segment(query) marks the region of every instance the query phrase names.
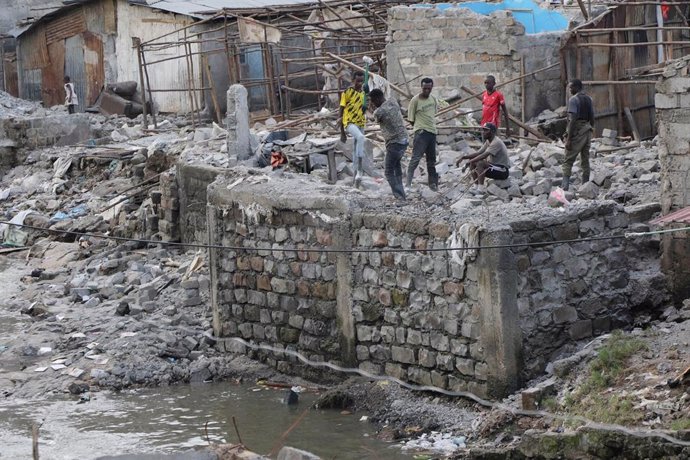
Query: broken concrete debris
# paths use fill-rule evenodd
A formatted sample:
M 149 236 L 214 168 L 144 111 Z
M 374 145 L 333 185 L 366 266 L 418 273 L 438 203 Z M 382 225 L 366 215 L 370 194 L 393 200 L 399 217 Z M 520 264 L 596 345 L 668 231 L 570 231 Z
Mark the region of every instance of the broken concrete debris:
M 9 296 L 8 310 L 25 315 L 27 333 L 0 350 L 29 367 L 14 366 L 11 379 L 1 380 L 3 392 L 20 397 L 51 391 L 68 392 L 88 401 L 92 390 L 185 382 L 203 382 L 231 375 L 233 353 L 247 354 L 285 372 L 315 374 L 278 353 L 272 355 L 250 350 L 232 338 L 277 345 L 306 353 L 313 360 L 339 360 L 340 346 L 349 347 L 358 368 L 418 383 L 486 395 L 497 380 L 482 346 L 480 279 L 500 263 L 486 258 L 473 265 L 476 252 L 441 260 L 427 250 L 505 242 L 500 229 L 485 230 L 495 222 L 509 226 L 514 247 L 507 256 L 514 285 L 501 284 L 501 297 L 516 300 L 500 307 L 517 313 L 525 353 L 531 358 L 500 391 L 545 371 L 556 375 L 521 393 L 523 409 L 535 410 L 556 391 L 554 382 L 591 355 L 590 350 L 554 364 L 553 357 L 583 340 L 634 323 L 629 306 L 634 295 L 641 306 L 653 310 L 667 303 L 663 277 L 655 263 L 642 266 L 659 247 L 655 238 L 636 247 L 585 242 L 564 246 L 519 246 L 648 229 L 647 221 L 660 210 L 659 187 L 663 176 L 656 141 L 623 136 L 607 128 L 592 142 L 592 180 L 581 184 L 577 165 L 571 190 L 561 190 L 565 107 L 545 110 L 527 125 L 533 136 L 509 142 L 510 176 L 478 190 L 455 165 L 456 158 L 481 145 L 473 110 L 458 107 L 455 116 L 443 121 L 438 137 L 439 191 L 428 189 L 424 166 L 414 180 L 404 207 L 394 202 L 382 177 L 386 149 L 375 122 L 367 121 L 364 178 L 359 188 L 352 188 L 351 141 L 340 142 L 334 111 L 293 111 L 297 119 L 266 118 L 250 127 L 249 90 L 235 83 L 227 91 L 225 125 L 204 125 L 200 118 L 160 114 L 153 125 L 143 115 L 136 81 L 105 86 L 95 105 L 101 113 L 63 117 L 64 107 L 47 109 L 0 94 L 0 209 L 2 220 L 27 227 L 4 225 L 0 229 L 3 246 L 26 249 L 30 270 L 13 267 L 9 274 L 16 282 Z M 403 74 L 403 65 L 437 65 L 408 44 L 428 38 L 402 21 L 435 22 L 438 32 L 469 33 L 435 11 L 396 9 L 392 18 L 401 26 L 390 34 L 390 50 Z M 520 65 L 515 42 L 524 41 L 524 28 L 509 14 L 501 11 L 496 53 L 481 62 L 483 72 L 499 60 L 516 73 Z M 466 437 L 446 432 L 426 432 L 405 446 L 451 454 L 466 447 Z M 331 247 L 338 238 L 338 245 L 416 250 L 410 254 L 331 255 L 302 251 L 310 244 Z M 239 250 L 217 258 L 164 244 L 171 242 L 203 244 L 220 235 L 215 244 L 259 249 L 249 257 Z M 342 310 L 351 313 L 353 342 L 335 340 L 336 331 L 328 329 Z M 437 81 L 447 99 L 460 99 L 457 82 L 443 74 Z M 472 34 L 484 34 L 488 19 L 468 16 Z M 670 322 L 688 319 L 684 312 L 666 307 L 660 317 Z M 480 86 L 473 64 L 457 68 Z M 85 233 L 128 238 L 126 242 L 111 241 Z M 524 99 L 523 89 L 513 84 L 510 94 Z M 349 263 L 351 279 L 339 279 Z M 358 286 L 346 292 L 338 282 Z M 283 456 L 310 456 L 296 450 Z M 541 84 L 557 87 L 563 82 L 555 80 Z M 331 77 L 324 87 L 337 89 Z M 553 39 L 540 37 L 538 47 Z

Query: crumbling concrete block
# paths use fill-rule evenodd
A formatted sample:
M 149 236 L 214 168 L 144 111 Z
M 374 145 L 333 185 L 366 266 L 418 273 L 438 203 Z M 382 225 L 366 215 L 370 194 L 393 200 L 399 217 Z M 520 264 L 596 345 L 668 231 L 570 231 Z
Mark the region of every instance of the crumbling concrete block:
M 245 87 L 238 84 L 230 86 L 227 92 L 227 111 L 226 126 L 228 131 L 227 142 L 227 151 L 230 156 L 236 156 L 237 160 L 245 160 L 251 158 L 248 102 L 247 97 L 248 93 Z

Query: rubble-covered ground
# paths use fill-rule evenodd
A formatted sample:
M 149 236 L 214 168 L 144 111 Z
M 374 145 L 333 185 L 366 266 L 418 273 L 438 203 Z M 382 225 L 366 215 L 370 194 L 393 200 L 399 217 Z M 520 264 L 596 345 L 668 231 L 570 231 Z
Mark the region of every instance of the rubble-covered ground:
M 610 139 L 593 141 L 592 182 L 581 185 L 577 166 L 573 188 L 561 201 L 548 198 L 561 182 L 562 143 L 518 144 L 511 145 L 511 179 L 498 185 L 489 181 L 486 192 L 471 194 L 465 173 L 454 166 L 456 158 L 480 142 L 459 132 L 439 147 L 440 192 L 426 188 L 423 166 L 403 207 L 394 201 L 382 173 L 383 152 L 374 127 L 369 136 L 375 139 L 368 148 L 370 173 L 359 190 L 352 187 L 351 164 L 339 153 L 337 183 L 328 185 L 324 154 L 310 153 L 329 145 L 340 152 L 347 151 L 327 129 L 307 129 L 280 146 L 290 159 L 307 154 L 315 168 L 311 174 L 298 173 L 292 166 L 280 171 L 257 167 L 256 158 L 240 163 L 225 152 L 225 131 L 217 125 L 194 129 L 182 116 L 164 120 L 157 131 L 143 135 L 138 120 L 93 115 L 94 143 L 24 152 L 25 161 L 5 173 L 0 182 L 0 217 L 40 228 L 158 239 L 141 226 L 152 203 L 145 192 L 122 201 L 132 187 L 182 161 L 228 167 L 241 165 L 232 172 L 246 180 L 283 180 L 288 187 L 310 180 L 369 207 L 430 216 L 456 213 L 480 223 L 490 215 L 560 213 L 554 207 L 577 206 L 582 200 L 610 199 L 624 205 L 659 201 L 659 164 L 654 140 L 638 144 Z M 118 241 L 13 227 L 0 229 L 6 247 L 20 246 L 30 248 L 0 255 L 0 272 L 4 298 L 0 302 L 0 390 L 6 399 L 36 397 L 56 392 L 80 395 L 91 391 L 225 379 L 269 377 L 288 382 L 300 382 L 243 357 L 218 353 L 214 348 L 209 297 L 209 280 L 205 252 L 158 244 Z M 507 399 L 504 408 L 491 410 L 463 398 L 413 392 L 389 383 L 356 379 L 345 382 L 340 390 L 352 401 L 352 407 L 380 425 L 382 439 L 412 438 L 408 447 L 464 457 L 475 446 L 517 449 L 526 429 L 566 431 L 575 427 L 556 418 L 520 416 L 510 412 L 522 406 L 519 394 Z M 688 364 L 688 314 L 669 309 L 658 322 L 648 322 L 632 333 L 648 345 L 625 364 L 636 371 L 622 374 L 604 392 L 630 401 L 638 427 L 688 429 L 686 386 L 669 389 L 665 383 Z M 549 411 L 566 414 L 574 391 L 582 385 L 597 348 L 605 347 L 605 341 L 600 340 L 551 367 Z M 3 116 L 20 116 L 40 109 L 2 97 Z M 255 126 L 255 152 L 272 148 L 265 140 L 271 125 Z

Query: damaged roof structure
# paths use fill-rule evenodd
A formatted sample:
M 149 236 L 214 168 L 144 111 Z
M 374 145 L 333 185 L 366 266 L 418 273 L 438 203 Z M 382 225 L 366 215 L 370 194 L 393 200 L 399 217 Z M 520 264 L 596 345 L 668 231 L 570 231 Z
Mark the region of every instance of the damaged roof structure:
M 687 55 L 690 50 L 690 28 L 688 22 L 690 15 L 690 5 L 686 2 L 641 2 L 631 1 L 617 4 L 591 20 L 564 33 L 561 49 L 562 80 L 566 81 L 573 78 L 581 79 L 594 101 L 598 129 L 608 128 L 629 136 L 638 135 L 645 139 L 656 135 L 654 95 L 654 86 L 663 69 L 671 60 Z

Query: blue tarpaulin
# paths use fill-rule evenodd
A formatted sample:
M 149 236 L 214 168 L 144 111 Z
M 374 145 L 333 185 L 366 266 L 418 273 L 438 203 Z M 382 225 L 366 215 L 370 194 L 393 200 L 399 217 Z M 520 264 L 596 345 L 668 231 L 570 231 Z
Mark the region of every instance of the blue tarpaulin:
M 500 3 L 473 2 L 454 4 L 449 3 L 429 4 L 421 4 L 416 6 L 429 7 L 433 7 L 443 10 L 453 7 L 462 8 L 467 8 L 479 14 L 488 15 L 495 11 L 504 10 L 511 11 L 516 20 L 523 24 L 527 34 L 533 34 L 543 32 L 567 30 L 568 20 L 561 14 L 557 12 L 542 8 L 532 0 L 505 0 Z

